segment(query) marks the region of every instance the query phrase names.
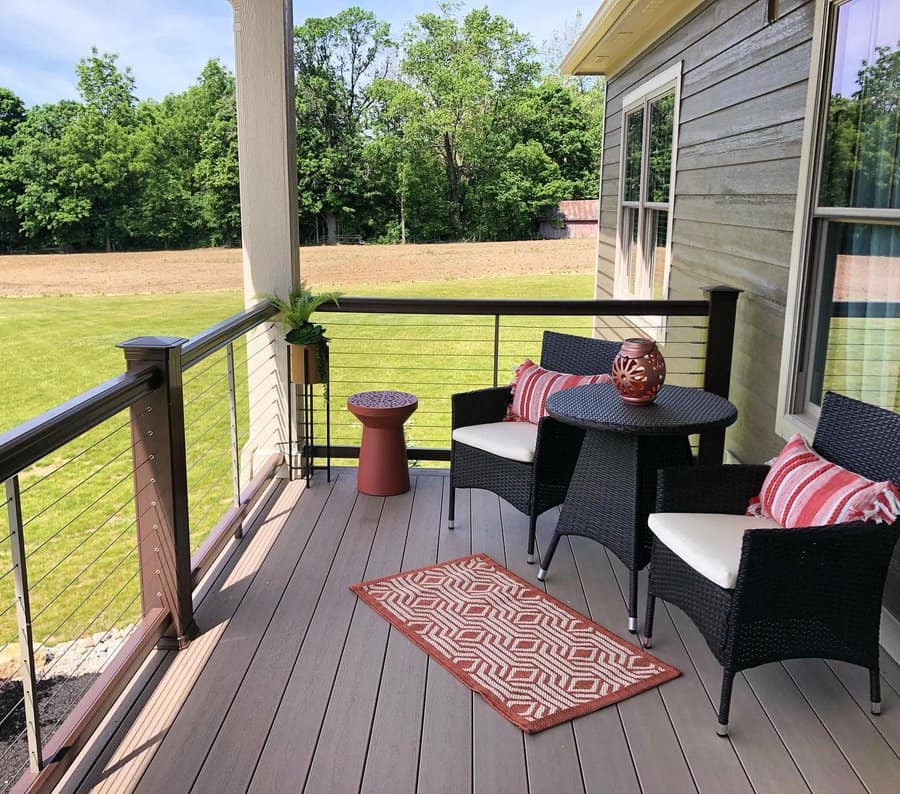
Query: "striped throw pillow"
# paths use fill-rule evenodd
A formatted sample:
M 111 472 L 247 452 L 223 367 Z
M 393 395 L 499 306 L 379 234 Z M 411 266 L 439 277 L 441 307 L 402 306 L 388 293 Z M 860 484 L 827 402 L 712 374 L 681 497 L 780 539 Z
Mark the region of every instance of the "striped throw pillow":
M 541 417 L 547 416 L 546 403 L 550 395 L 562 390 L 577 386 L 600 383 L 607 383 L 611 381 L 610 374 L 601 374 L 584 376 L 546 370 L 527 358 L 516 370 L 512 384 L 512 399 L 506 419 L 510 421 L 526 421 L 537 424 Z
M 900 491 L 890 482 L 874 482 L 825 459 L 812 449 L 801 435 L 795 433 L 772 464 L 758 497 L 752 498 L 746 514 L 771 518 L 783 527 L 791 528 L 823 526 L 853 521 L 893 522 L 900 513 Z

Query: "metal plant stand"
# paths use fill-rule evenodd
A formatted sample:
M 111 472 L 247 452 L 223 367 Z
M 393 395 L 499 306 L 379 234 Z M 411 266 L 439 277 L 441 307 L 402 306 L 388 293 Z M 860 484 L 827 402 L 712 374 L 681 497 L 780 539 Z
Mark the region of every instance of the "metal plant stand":
M 289 480 L 293 480 L 296 471 L 310 484 L 315 468 L 314 450 L 315 446 L 315 396 L 314 389 L 316 384 L 310 382 L 308 357 L 303 355 L 304 376 L 302 384 L 294 384 L 292 374 L 292 357 L 289 352 L 287 359 L 288 387 L 287 392 L 288 436 L 287 444 Z M 327 345 L 325 349 L 326 367 L 326 376 L 322 383 L 325 407 L 326 453 L 326 478 L 330 483 L 331 471 L 331 432 L 330 409 L 330 367 L 328 363 L 329 351 Z M 303 442 L 299 449 L 299 465 L 294 464 L 295 454 L 293 432 L 295 389 L 297 385 L 303 386 L 300 397 L 303 417 Z

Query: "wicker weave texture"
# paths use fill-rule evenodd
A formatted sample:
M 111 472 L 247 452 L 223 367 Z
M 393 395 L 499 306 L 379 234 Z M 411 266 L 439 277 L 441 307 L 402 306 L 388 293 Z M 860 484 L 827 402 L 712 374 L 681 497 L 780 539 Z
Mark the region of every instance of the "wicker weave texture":
M 533 529 L 536 516 L 562 503 L 566 495 L 584 435 L 583 431 L 544 417 L 539 424 L 534 462 L 530 464 L 513 461 L 455 442 L 451 442 L 451 512 L 453 508 L 456 488 L 481 488 L 497 494 L 531 518 L 532 536 L 529 541 L 529 554 L 534 549 Z M 581 375 L 609 372 L 620 347 L 619 343 L 547 331 L 543 335 L 541 365 L 547 369 Z M 452 397 L 452 428 L 497 422 L 503 419 L 511 399 L 511 389 L 506 386 L 457 394 Z
M 753 529 L 744 533 L 741 559 L 734 591 L 720 590 L 659 542 L 654 540 L 649 585 L 650 601 L 659 596 L 680 606 L 695 623 L 724 668 L 719 723 L 727 725 L 731 680 L 735 673 L 764 663 L 795 658 L 830 658 L 857 664 L 870 669 L 873 703 L 880 699 L 878 684 L 879 630 L 881 604 L 889 563 L 900 533 L 900 520 L 892 525 L 859 523 L 785 530 Z M 818 452 L 832 461 L 876 480 L 889 479 L 900 486 L 900 415 L 829 392 L 824 401 L 814 443 Z M 750 496 L 757 494 L 768 469 L 764 466 L 724 466 L 667 470 L 660 476 L 657 509 L 661 511 L 744 513 Z M 648 608 L 648 624 L 652 619 L 652 608 Z M 652 624 L 644 628 L 652 634 Z

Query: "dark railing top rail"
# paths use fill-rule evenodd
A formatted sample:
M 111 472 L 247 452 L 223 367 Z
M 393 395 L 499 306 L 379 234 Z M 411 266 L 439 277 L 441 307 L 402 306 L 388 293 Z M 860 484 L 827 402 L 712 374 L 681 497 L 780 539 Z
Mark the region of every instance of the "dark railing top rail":
M 537 299 L 510 299 L 402 298 L 345 296 L 340 298 L 339 305 L 325 304 L 316 311 L 325 312 L 346 312 L 412 314 L 537 316 L 636 315 L 678 317 L 693 316 L 708 316 L 710 303 L 706 300 L 573 300 Z
M 269 302 L 265 301 L 255 305 L 247 310 L 236 314 L 192 337 L 182 348 L 182 371 L 187 370 L 229 343 L 234 341 L 277 313 L 277 309 Z
M 8 479 L 131 405 L 154 390 L 159 384 L 161 373 L 157 367 L 148 367 L 139 371 L 121 374 L 23 423 L 0 436 L 0 482 Z

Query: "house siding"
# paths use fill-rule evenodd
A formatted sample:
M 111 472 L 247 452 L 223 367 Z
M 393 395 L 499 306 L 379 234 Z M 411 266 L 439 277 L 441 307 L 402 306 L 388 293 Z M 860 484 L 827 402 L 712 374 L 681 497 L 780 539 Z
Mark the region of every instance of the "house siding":
M 606 134 L 603 161 L 597 279 L 597 297 L 612 297 L 618 209 L 622 98 L 627 92 L 681 60 L 682 64 L 681 110 L 676 171 L 670 298 L 695 298 L 703 285 L 727 283 L 745 290 L 739 302 L 731 393 L 740 413 L 738 423 L 728 431 L 727 447 L 742 460 L 757 461 L 771 457 L 784 443 L 775 433 L 779 369 L 813 26 L 814 3 L 808 0 L 782 0 L 777 22 L 767 24 L 767 0 L 715 0 L 704 5 L 607 83 Z

